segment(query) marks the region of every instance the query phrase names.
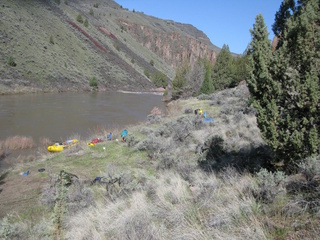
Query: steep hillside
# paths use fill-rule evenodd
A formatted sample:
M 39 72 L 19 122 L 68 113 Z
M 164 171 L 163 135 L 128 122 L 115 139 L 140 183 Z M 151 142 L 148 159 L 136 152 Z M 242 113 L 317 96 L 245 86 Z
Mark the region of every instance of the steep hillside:
M 198 56 L 205 57 L 214 62 L 219 49 L 213 45 L 204 33 L 190 25 L 167 21 L 148 16 L 142 13 L 128 11 L 112 0 L 83 1 L 75 0 L 49 0 L 43 1 L 37 0 L 19 1 L 2 0 L 0 7 L 0 94 L 25 92 L 46 91 L 69 91 L 90 89 L 89 82 L 91 78 L 96 77 L 101 90 L 135 90 L 146 91 L 155 87 L 145 75 L 147 69 L 151 75 L 158 70 L 164 72 L 170 80 L 174 77 L 175 69 L 184 58 L 188 58 L 192 64 Z

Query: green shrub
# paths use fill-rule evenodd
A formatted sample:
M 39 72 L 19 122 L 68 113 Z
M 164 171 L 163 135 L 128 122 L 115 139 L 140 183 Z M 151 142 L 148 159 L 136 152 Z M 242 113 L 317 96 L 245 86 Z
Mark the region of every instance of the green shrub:
M 64 2 L 67 6 L 68 4 L 68 0 L 65 0 Z
M 17 65 L 14 58 L 11 56 L 8 58 L 8 65 L 14 67 Z
M 135 62 L 134 58 L 132 58 L 131 61 L 132 64 L 136 63 Z
M 51 35 L 49 40 L 50 44 L 54 44 L 53 36 Z
M 81 23 L 83 23 L 83 19 L 81 14 L 78 14 L 76 18 L 77 21 Z
M 258 184 L 258 188 L 255 193 L 256 198 L 261 201 L 265 203 L 272 203 L 277 195 L 282 192 L 285 193 L 285 188 L 284 188 L 286 177 L 286 176 L 283 172 L 279 171 L 272 173 L 265 169 L 261 169 L 256 175 L 257 182 Z
M 12 215 L 11 215 L 4 217 L 1 222 L 0 229 L 0 238 L 3 239 L 11 239 L 11 237 L 13 237 L 16 231 L 16 227 L 14 223 L 13 225 L 11 218 L 12 220 Z
M 59 5 L 60 5 L 60 0 L 54 0 L 55 3 Z
M 297 174 L 291 177 L 286 186 L 287 193 L 290 194 L 290 201 L 285 210 L 288 212 L 293 213 L 298 215 L 305 212 L 307 210 L 312 213 L 320 212 L 320 156 L 315 156 L 317 157 L 308 158 L 302 161 L 302 163 L 298 165 L 299 169 L 298 170 L 299 174 Z
M 96 78 L 97 77 L 92 77 L 89 82 L 89 86 L 93 88 L 93 89 L 97 89 L 98 87 L 98 82 Z
M 91 9 L 90 8 L 89 14 L 93 16 L 94 14 L 93 10 Z
M 152 82 L 157 86 L 155 87 L 166 87 L 168 85 L 168 81 L 167 76 L 163 73 L 159 71 L 158 71 L 154 73 L 151 78 Z
M 150 63 L 150 65 L 154 66 L 154 62 L 151 58 Z
M 98 3 L 96 3 L 92 5 L 94 6 L 92 7 L 98 8 L 99 4 Z
M 145 68 L 144 71 L 145 76 L 148 78 L 150 77 L 150 73 L 149 69 Z
M 84 24 L 85 27 L 88 27 L 88 19 L 85 19 Z
M 114 45 L 114 46 L 118 52 L 119 50 L 120 52 L 120 45 L 116 44 L 118 45 Z

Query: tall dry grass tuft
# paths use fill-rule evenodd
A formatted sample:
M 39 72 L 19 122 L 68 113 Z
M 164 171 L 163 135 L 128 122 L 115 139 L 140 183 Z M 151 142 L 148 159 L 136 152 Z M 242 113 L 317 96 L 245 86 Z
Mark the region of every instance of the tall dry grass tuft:
M 53 144 L 53 141 L 48 138 L 44 137 L 41 137 L 39 141 L 39 145 L 42 147 L 46 147 Z
M 179 100 L 174 101 L 170 102 L 167 106 L 167 112 L 169 116 L 175 116 L 179 115 L 183 112 L 182 105 L 181 105 Z
M 95 239 L 197 239 L 267 239 L 264 227 L 264 221 L 260 219 L 262 211 L 250 193 L 253 186 L 253 178 L 249 175 L 241 175 L 232 169 L 224 171 L 220 176 L 213 174 L 205 174 L 200 170 L 192 172 L 191 182 L 185 181 L 178 173 L 171 171 L 163 171 L 157 179 L 147 184 L 145 190 L 136 192 L 126 199 L 120 199 L 88 210 L 72 217 L 68 220 L 67 239 L 86 239 L 93 235 Z
M 8 137 L 4 142 L 4 148 L 10 150 L 14 150 L 31 148 L 35 147 L 35 143 L 31 137 L 19 136 L 15 136 L 13 137 Z
M 155 107 L 151 110 L 151 114 L 154 115 L 162 115 L 162 111 L 157 107 Z

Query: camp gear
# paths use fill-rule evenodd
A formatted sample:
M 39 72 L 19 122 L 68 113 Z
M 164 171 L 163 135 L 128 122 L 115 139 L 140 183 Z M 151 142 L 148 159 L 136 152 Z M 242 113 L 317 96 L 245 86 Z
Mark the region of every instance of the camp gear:
M 95 146 L 97 143 L 102 142 L 103 142 L 101 139 L 97 138 L 95 139 L 94 139 L 89 143 L 86 144 L 89 146 Z
M 208 122 L 213 123 L 215 121 L 211 118 L 206 118 L 205 117 L 204 122 Z
M 73 140 L 67 140 L 66 142 L 62 143 L 56 143 L 50 146 L 48 146 L 47 150 L 50 152 L 60 152 L 64 150 L 64 149 L 68 149 L 78 144 L 80 142 L 76 139 L 71 139 Z
M 203 114 L 203 110 L 201 109 L 197 109 L 193 112 L 195 112 L 195 115 L 202 115 Z

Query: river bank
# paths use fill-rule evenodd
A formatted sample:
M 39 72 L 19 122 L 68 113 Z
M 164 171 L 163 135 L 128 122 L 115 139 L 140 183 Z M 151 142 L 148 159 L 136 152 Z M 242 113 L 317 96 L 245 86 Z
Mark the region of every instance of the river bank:
M 146 121 L 128 127 L 128 137 L 125 143 L 115 140 L 102 142 L 91 148 L 82 140 L 78 147 L 54 154 L 45 153 L 33 161 L 23 163 L 0 175 L 0 206 L 1 226 L 5 226 L 7 231 L 2 231 L 6 238 L 42 239 L 57 236 L 68 239 L 84 239 L 88 238 L 101 239 L 147 239 L 151 236 L 157 239 L 173 239 L 179 236 L 201 236 L 205 239 L 215 238 L 248 239 L 316 239 L 319 235 L 319 220 L 316 206 L 305 202 L 320 191 L 290 192 L 290 187 L 296 191 L 305 190 L 293 188 L 299 184 L 304 187 L 313 186 L 303 173 L 313 173 L 320 168 L 308 162 L 306 171 L 299 173 L 299 177 L 287 176 L 281 172 L 270 172 L 263 168 L 268 155 L 256 123 L 254 112 L 248 110 L 246 93 L 239 88 L 210 96 L 206 100 L 190 99 L 170 102 L 166 115 L 150 115 Z M 204 116 L 195 115 L 193 110 L 199 108 L 203 110 L 215 121 L 210 123 L 204 121 Z M 114 136 L 120 136 L 121 132 L 117 131 Z M 320 163 L 318 158 L 312 163 Z M 318 201 L 315 197 L 312 202 Z

